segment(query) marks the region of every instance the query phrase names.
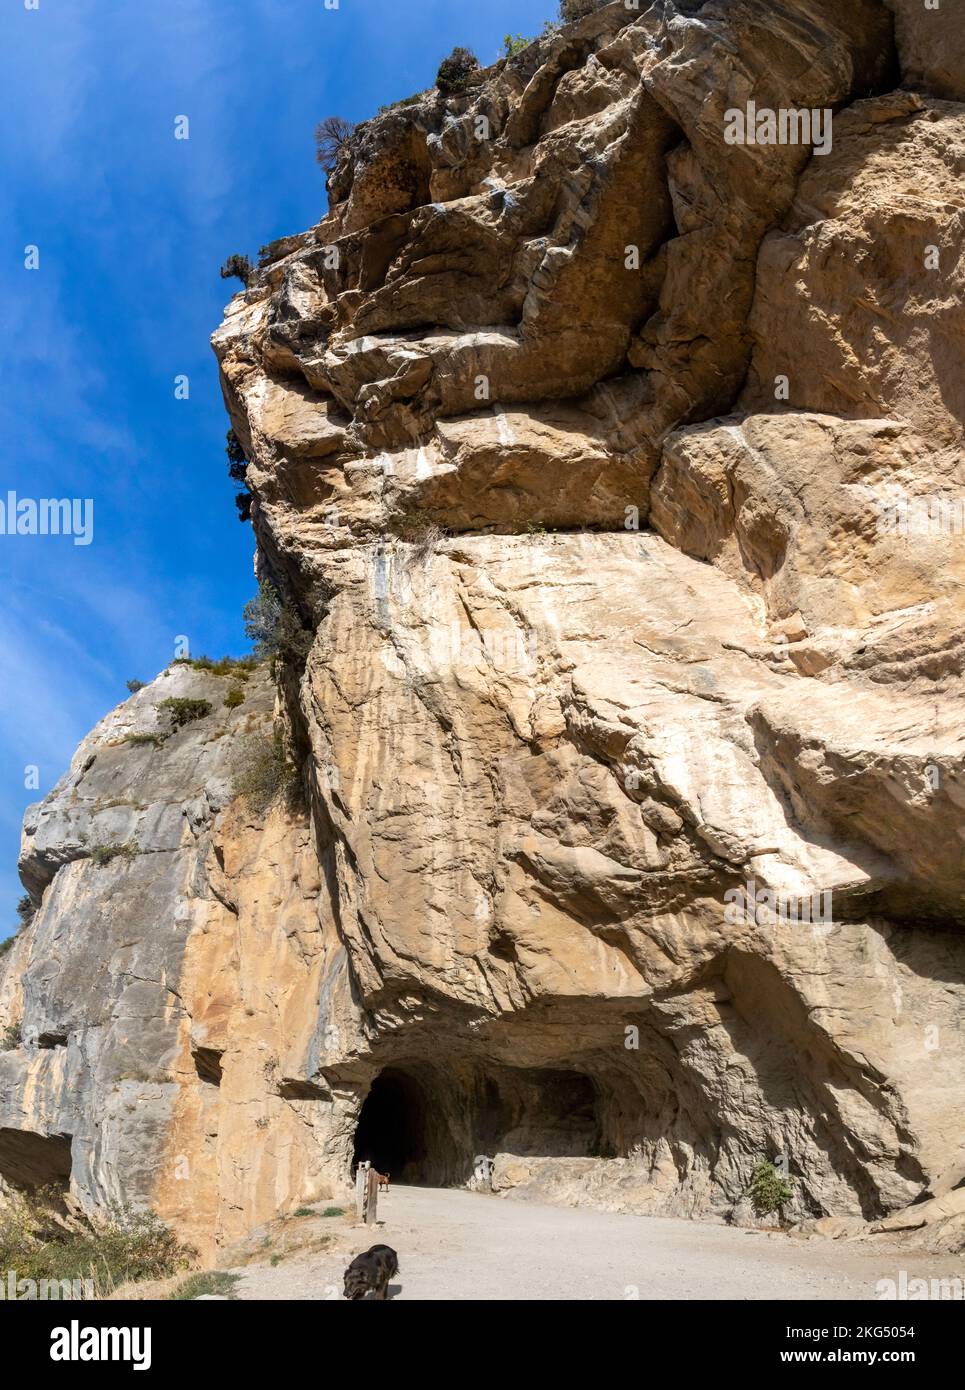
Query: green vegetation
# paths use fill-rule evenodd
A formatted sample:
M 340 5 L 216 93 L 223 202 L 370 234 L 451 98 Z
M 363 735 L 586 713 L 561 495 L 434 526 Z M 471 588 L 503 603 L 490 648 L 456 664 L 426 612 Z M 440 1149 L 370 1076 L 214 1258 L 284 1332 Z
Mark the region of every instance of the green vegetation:
M 0 958 L 12 949 L 21 932 L 29 926 L 35 916 L 36 910 L 29 896 L 25 894 L 20 897 L 16 907 L 16 911 L 19 922 L 17 929 L 13 934 L 0 942 Z M 19 1046 L 19 1036 L 17 1041 L 10 1046 Z
M 21 1030 L 19 1025 L 7 1025 L 0 1036 L 0 1051 L 9 1051 L 17 1049 L 21 1044 L 22 1039 Z
M 112 862 L 115 858 L 122 857 L 129 861 L 136 857 L 139 852 L 139 847 L 136 842 L 130 841 L 123 843 L 112 843 L 92 846 L 90 853 L 90 859 L 99 867 L 103 867 Z
M 126 682 L 126 688 L 132 695 L 145 687 L 145 683 L 136 679 L 131 679 Z
M 380 105 L 378 109 L 378 114 L 381 115 L 397 109 L 407 107 L 418 103 L 427 94 L 424 92 L 419 92 L 393 102 L 388 104 Z
M 320 1214 L 324 1217 L 337 1217 L 345 1214 L 345 1210 L 341 1207 L 334 1206 L 328 1207 Z
M 783 1216 L 783 1208 L 794 1196 L 792 1185 L 771 1162 L 764 1161 L 759 1164 L 755 1170 L 748 1190 L 756 1213 L 761 1216 L 776 1212 Z
M 168 1300 L 183 1301 L 196 1299 L 205 1295 L 223 1296 L 229 1298 L 235 1298 L 235 1286 L 240 1279 L 241 1275 L 220 1271 L 206 1271 L 191 1275 L 177 1286 L 168 1296 Z
M 235 709 L 244 703 L 245 699 L 245 691 L 239 686 L 233 686 L 228 689 L 223 702 L 224 706 L 229 709 Z
M 244 483 L 246 478 L 247 458 L 234 430 L 230 428 L 226 434 L 226 446 L 225 451 L 229 461 L 229 475 L 233 481 Z
M 130 1207 L 115 1207 L 107 1220 L 97 1222 L 85 1217 L 68 1214 L 56 1189 L 48 1188 L 25 1194 L 11 1190 L 0 1217 L 0 1269 L 15 1269 L 19 1278 L 54 1280 L 92 1280 L 96 1297 L 102 1298 L 124 1283 L 167 1277 L 190 1265 L 195 1251 L 181 1244 L 167 1226 L 152 1212 L 135 1212 Z
M 292 1217 L 299 1218 L 310 1217 L 315 1214 L 311 1208 L 302 1206 L 295 1210 Z
M 227 258 L 220 270 L 221 279 L 235 278 L 240 278 L 247 289 L 253 273 L 253 267 L 248 257 L 235 252 Z
M 235 504 L 239 512 L 239 520 L 247 522 L 250 518 L 251 505 L 253 498 L 247 486 L 247 473 L 248 461 L 243 448 L 233 429 L 229 429 L 226 436 L 226 451 L 229 461 L 228 471 L 230 479 L 241 486 L 243 490 L 236 493 Z
M 514 57 L 528 47 L 534 41 L 520 34 L 513 35 L 508 33 L 504 38 L 503 43 L 503 56 L 509 58 Z
M 254 644 L 256 659 L 281 660 L 298 668 L 303 665 L 311 648 L 313 635 L 303 624 L 294 608 L 283 601 L 270 583 L 261 581 L 258 595 L 244 607 L 245 633 Z
M 436 76 L 436 87 L 442 95 L 457 95 L 466 89 L 468 78 L 481 67 L 478 60 L 471 50 L 457 46 L 445 60 L 441 63 Z
M 255 734 L 245 740 L 233 777 L 233 789 L 236 795 L 242 797 L 256 815 L 264 815 L 274 803 L 284 798 L 291 807 L 297 805 L 301 795 L 301 784 L 298 771 L 286 748 L 283 731 L 277 727 L 271 735 Z
M 203 718 L 211 712 L 212 706 L 209 700 L 180 697 L 170 697 L 158 702 L 154 707 L 158 710 L 167 712 L 170 717 L 172 733 L 190 723 Z
M 162 747 L 168 735 L 157 732 L 150 732 L 146 733 L 133 733 L 125 735 L 123 742 L 132 746 L 152 745 L 158 749 Z
M 258 662 L 256 657 L 252 655 L 236 658 L 226 656 L 218 660 L 202 655 L 196 658 L 184 657 L 176 658 L 172 664 L 188 666 L 195 670 L 218 676 L 231 676 L 241 681 L 247 681 L 253 671 L 257 669 Z

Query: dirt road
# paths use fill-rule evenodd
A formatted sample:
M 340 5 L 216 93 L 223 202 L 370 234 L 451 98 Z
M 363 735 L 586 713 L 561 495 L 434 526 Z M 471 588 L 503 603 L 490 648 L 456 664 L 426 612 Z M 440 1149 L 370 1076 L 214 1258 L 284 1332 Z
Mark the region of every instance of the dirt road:
M 240 1299 L 341 1299 L 343 1271 L 351 1256 L 375 1243 L 387 1243 L 399 1252 L 400 1272 L 391 1289 L 394 1298 L 426 1300 L 568 1300 L 875 1299 L 877 1282 L 907 1269 L 910 1277 L 965 1276 L 965 1259 L 939 1258 L 896 1249 L 893 1244 L 850 1244 L 817 1238 L 801 1239 L 672 1219 L 619 1215 L 508 1200 L 456 1190 L 396 1187 L 380 1200 L 378 1227 L 355 1229 L 347 1219 L 302 1218 L 307 1232 L 323 1230 L 338 1237 L 336 1250 L 243 1267 L 236 1294 Z

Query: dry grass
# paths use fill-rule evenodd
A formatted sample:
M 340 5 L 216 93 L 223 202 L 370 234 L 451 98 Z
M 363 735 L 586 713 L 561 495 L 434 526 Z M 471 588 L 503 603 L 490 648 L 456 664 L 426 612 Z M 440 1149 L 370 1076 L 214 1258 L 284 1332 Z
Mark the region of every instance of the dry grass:
M 67 1206 L 63 1195 L 57 1188 L 46 1188 L 27 1193 L 12 1191 L 6 1194 L 0 1217 L 0 1269 L 15 1270 L 19 1278 L 53 1281 L 91 1280 L 96 1298 L 109 1297 L 119 1286 L 176 1275 L 191 1265 L 194 1255 L 155 1214 L 117 1206 L 108 1219 L 96 1220 Z

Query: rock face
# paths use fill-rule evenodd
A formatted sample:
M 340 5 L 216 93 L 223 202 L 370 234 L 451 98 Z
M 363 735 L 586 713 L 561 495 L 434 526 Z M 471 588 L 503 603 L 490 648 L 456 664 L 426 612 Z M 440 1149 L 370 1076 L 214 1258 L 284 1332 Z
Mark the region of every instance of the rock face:
M 274 694 L 265 672 L 250 677 L 242 706 L 225 708 L 226 679 L 176 664 L 104 719 L 78 749 L 67 775 L 25 821 L 21 874 L 40 910 L 0 963 L 0 1025 L 17 1030 L 0 1053 L 0 1178 L 27 1186 L 69 1178 L 73 1195 L 90 1209 L 147 1202 L 157 1205 L 200 1250 L 233 1240 L 276 1211 L 286 1191 L 324 1190 L 335 1102 L 302 1082 L 304 1053 L 311 1047 L 320 981 L 342 953 L 334 934 L 326 941 L 318 916 L 319 869 L 306 819 L 279 805 L 265 817 L 254 817 L 232 790 L 238 770 L 256 756 L 273 722 Z M 170 717 L 156 706 L 164 699 L 207 701 L 211 711 L 159 742 L 128 740 L 166 732 Z
M 344 1190 L 354 1152 L 404 1180 L 465 1182 L 479 1153 L 496 1156 L 496 1188 L 641 1211 L 749 1219 L 748 1182 L 762 1159 L 787 1158 L 796 1217 L 884 1220 L 926 1195 L 947 1221 L 965 1164 L 965 808 L 963 666 L 962 240 L 965 56 L 955 56 L 956 18 L 874 0 L 694 0 L 633 11 L 613 2 L 475 78 L 461 97 L 426 96 L 361 126 L 339 154 L 327 217 L 309 232 L 274 243 L 214 337 L 229 414 L 246 453 L 260 569 L 315 633 L 306 664 L 279 672 L 279 704 L 309 790 L 309 822 L 276 810 L 257 823 L 220 790 L 235 724 L 194 725 L 143 770 L 105 750 L 144 694 L 105 721 L 26 829 L 24 878 L 43 908 L 6 964 L 0 1009 L 22 1020 L 24 1047 L 0 1057 L 0 1146 L 71 1134 L 71 1182 L 85 1201 L 136 1189 L 203 1239 L 224 1240 L 280 1207 Z M 729 111 L 834 111 L 829 146 L 728 142 Z M 78 856 L 76 827 L 94 818 L 158 852 L 100 870 Z M 125 1081 L 126 1049 L 163 1079 Z

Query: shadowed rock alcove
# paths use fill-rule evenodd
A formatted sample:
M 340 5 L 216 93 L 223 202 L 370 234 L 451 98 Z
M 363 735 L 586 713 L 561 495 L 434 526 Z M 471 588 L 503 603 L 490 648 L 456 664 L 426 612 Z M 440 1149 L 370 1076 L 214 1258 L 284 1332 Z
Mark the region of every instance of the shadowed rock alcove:
M 45 1136 L 31 1131 L 0 1128 L 0 1178 L 14 1187 L 27 1190 L 43 1187 L 54 1187 L 65 1190 L 69 1186 L 71 1170 L 71 1135 Z
M 587 1075 L 567 1071 L 455 1065 L 445 1070 L 421 1061 L 385 1068 L 374 1079 L 361 1108 L 354 1143 L 353 1165 L 366 1160 L 398 1182 L 441 1186 L 462 1183 L 472 1174 L 474 1155 L 507 1151 L 519 1155 L 553 1157 L 590 1157 L 602 1152 L 597 1088 Z

